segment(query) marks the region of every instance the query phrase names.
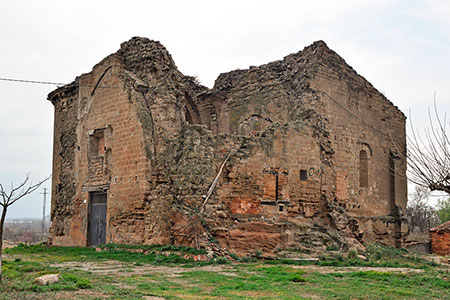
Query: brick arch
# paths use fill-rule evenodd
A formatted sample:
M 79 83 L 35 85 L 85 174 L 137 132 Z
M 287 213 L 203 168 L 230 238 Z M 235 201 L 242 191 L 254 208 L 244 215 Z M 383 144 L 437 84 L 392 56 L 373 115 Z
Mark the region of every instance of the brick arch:
M 367 143 L 365 142 L 361 142 L 362 148 L 360 149 L 366 150 L 366 151 L 368 154 L 370 158 L 373 154 L 373 151 L 371 146 Z

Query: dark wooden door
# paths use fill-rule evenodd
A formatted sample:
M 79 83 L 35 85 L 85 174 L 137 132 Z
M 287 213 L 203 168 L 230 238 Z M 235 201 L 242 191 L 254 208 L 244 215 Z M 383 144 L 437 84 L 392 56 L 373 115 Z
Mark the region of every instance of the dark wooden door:
M 91 193 L 90 196 L 89 208 L 88 231 L 88 246 L 94 246 L 106 243 L 106 224 L 107 202 L 107 193 Z

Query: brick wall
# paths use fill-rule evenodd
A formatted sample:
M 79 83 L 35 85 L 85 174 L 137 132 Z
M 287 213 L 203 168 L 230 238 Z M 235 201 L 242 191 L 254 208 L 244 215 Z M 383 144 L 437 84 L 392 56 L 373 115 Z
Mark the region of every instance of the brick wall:
M 148 190 L 148 177 L 149 161 L 145 155 L 142 142 L 143 136 L 141 125 L 134 108 L 126 91 L 122 89 L 118 77 L 117 59 L 112 55 L 90 73 L 82 76 L 78 79 L 79 89 L 75 101 L 79 110 L 70 112 L 76 115 L 77 121 L 72 121 L 76 128 L 71 134 L 75 139 L 75 143 L 71 148 L 75 155 L 71 159 L 72 164 L 70 168 L 59 163 L 60 155 L 54 153 L 54 176 L 60 172 L 70 172 L 77 192 L 70 199 L 70 207 L 74 207 L 73 215 L 64 217 L 64 228 L 60 229 L 52 225 L 52 237 L 54 244 L 63 244 L 86 245 L 89 193 L 107 186 L 107 242 L 117 242 L 134 243 L 142 241 L 143 235 L 143 210 L 145 194 Z M 54 125 L 56 138 L 65 127 L 65 118 L 68 114 L 59 114 Z M 58 200 L 66 191 L 54 186 L 52 193 L 55 198 L 54 205 L 59 204 Z M 68 100 L 63 99 L 55 101 L 56 110 Z M 94 88 L 97 84 L 115 88 Z M 55 211 L 51 214 L 57 219 L 62 217 Z M 59 229 L 64 234 L 55 233 Z M 92 142 L 97 137 L 98 141 Z
M 435 232 L 431 232 L 431 249 L 433 254 L 436 254 L 444 256 L 450 255 L 450 232 L 448 231 L 437 231 Z
M 254 249 L 262 249 L 266 252 L 305 244 L 324 248 L 328 246 L 349 247 L 375 241 L 395 245 L 405 230 L 397 209 L 406 207 L 405 162 L 401 155 L 405 149 L 404 115 L 321 41 L 281 60 L 257 67 L 220 74 L 213 89 L 209 90 L 178 71 L 170 55 L 160 43 L 138 37 L 124 43 L 118 52 L 106 58 L 89 73 L 79 77 L 74 85 L 62 88 L 48 95 L 55 107 L 55 125 L 51 240 L 56 244 L 86 245 L 89 193 L 98 190 L 107 190 L 107 242 L 180 244 L 194 246 L 207 242 L 207 231 L 224 246 L 237 253 L 245 254 Z M 205 216 L 198 216 L 207 192 L 224 159 L 231 150 L 231 156 L 215 190 L 205 207 Z M 361 169 L 361 155 L 364 151 L 367 155 L 367 168 Z

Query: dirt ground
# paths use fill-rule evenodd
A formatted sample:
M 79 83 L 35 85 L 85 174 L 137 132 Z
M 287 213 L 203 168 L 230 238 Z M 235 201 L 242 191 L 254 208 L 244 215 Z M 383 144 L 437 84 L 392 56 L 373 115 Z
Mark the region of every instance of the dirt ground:
M 68 268 L 77 270 L 88 271 L 95 274 L 108 275 L 115 276 L 113 275 L 129 276 L 150 273 L 148 272 L 156 273 L 170 277 L 176 277 L 181 273 L 186 272 L 186 268 L 180 267 L 158 266 L 150 265 L 138 266 L 122 263 L 115 261 L 106 261 L 102 262 L 83 262 L 82 264 L 79 262 L 68 262 L 51 264 L 50 266 L 58 268 Z M 409 273 L 423 273 L 424 269 L 403 268 L 381 267 L 337 267 L 310 265 L 306 265 L 304 266 L 290 266 L 290 267 L 307 271 L 322 273 L 342 273 L 358 271 L 366 271 L 393 272 L 406 274 Z M 197 270 L 214 272 L 228 276 L 235 276 L 233 265 L 208 265 L 206 266 L 202 266 L 190 268 L 188 270 Z M 122 272 L 125 268 L 128 272 Z
M 14 243 L 4 240 L 3 243 L 3 248 L 12 248 L 18 245 L 15 243 Z
M 115 261 L 104 261 L 102 262 L 67 262 L 50 264 L 51 267 L 62 268 L 67 268 L 77 270 L 88 271 L 95 274 L 107 275 L 114 276 L 114 275 L 127 276 L 152 273 L 156 273 L 170 277 L 176 277 L 188 269 L 181 267 L 158 266 L 150 265 L 138 266 L 130 264 L 122 263 Z M 209 265 L 203 266 L 189 268 L 190 271 L 200 270 L 203 271 L 210 271 L 229 276 L 235 276 L 233 265 Z M 125 268 L 128 272 L 122 272 Z
M 162 266 L 129 262 L 121 262 L 116 260 L 96 261 L 66 261 L 52 262 L 51 258 L 38 255 L 27 256 L 22 254 L 6 254 L 3 259 L 12 261 L 17 258 L 27 261 L 36 261 L 42 258 L 47 266 L 62 270 L 77 270 L 93 274 L 93 278 L 99 278 L 103 275 L 107 278 L 121 278 L 121 280 L 113 280 L 105 285 L 109 285 L 106 290 L 98 289 L 81 289 L 74 291 L 56 291 L 43 294 L 34 294 L 9 291 L 7 297 L 3 298 L 0 290 L 0 300 L 6 299 L 39 300 L 51 298 L 56 299 L 104 299 L 112 297 L 109 289 L 121 289 L 131 291 L 130 293 L 140 293 L 138 283 L 142 283 L 140 278 L 146 278 L 144 283 L 164 288 L 164 279 L 182 287 L 186 290 L 198 288 L 197 284 L 185 276 L 185 272 L 205 271 L 223 275 L 232 280 L 239 277 L 242 270 L 251 275 L 261 276 L 256 269 L 242 264 L 242 268 L 234 264 L 224 264 L 189 267 L 177 266 Z M 313 265 L 289 265 L 289 268 L 301 270 L 308 274 L 315 273 L 327 274 L 332 273 L 346 273 L 366 271 L 371 271 L 387 273 L 408 274 L 404 277 L 423 276 L 429 276 L 426 269 L 400 267 L 323 266 Z M 269 290 L 260 291 L 251 290 L 240 291 L 240 295 L 249 299 L 263 298 L 268 299 L 276 294 Z M 182 299 L 210 299 L 208 294 L 214 290 L 215 285 L 201 285 L 202 295 L 183 295 Z M 160 291 L 153 296 L 141 295 L 142 299 L 149 300 L 164 300 L 163 296 L 166 292 Z M 306 289 L 302 297 L 310 299 L 318 299 L 321 297 Z M 435 270 L 450 270 L 443 265 L 435 268 Z M 225 297 L 214 297 L 213 299 L 228 299 Z M 125 299 L 120 296 L 112 299 Z M 447 275 L 441 278 L 448 280 Z M 443 299 L 441 293 L 439 299 Z

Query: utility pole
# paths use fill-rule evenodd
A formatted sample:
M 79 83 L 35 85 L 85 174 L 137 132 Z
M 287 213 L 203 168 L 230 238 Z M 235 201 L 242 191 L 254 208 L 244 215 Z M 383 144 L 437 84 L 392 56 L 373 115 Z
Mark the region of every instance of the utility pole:
M 47 188 L 43 188 L 44 192 L 40 194 L 42 194 L 44 195 L 43 204 L 43 211 L 42 228 L 42 241 L 44 241 L 45 235 L 45 215 L 46 199 L 46 195 L 48 194 L 47 192 Z

